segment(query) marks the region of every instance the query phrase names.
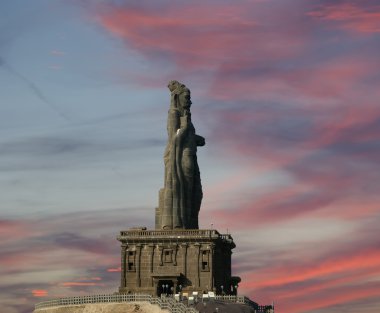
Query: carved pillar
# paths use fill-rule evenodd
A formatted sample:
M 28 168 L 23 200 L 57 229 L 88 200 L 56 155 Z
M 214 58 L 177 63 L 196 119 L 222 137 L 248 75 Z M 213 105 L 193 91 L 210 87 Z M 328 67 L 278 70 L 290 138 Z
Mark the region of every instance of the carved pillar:
M 178 246 L 179 245 L 175 244 L 172 246 L 173 252 L 173 265 L 176 266 L 177 266 L 177 256 Z
M 121 288 L 127 287 L 126 286 L 126 250 L 127 246 L 124 244 L 122 244 L 121 247 L 121 286 L 120 284 Z
M 141 287 L 141 269 L 140 271 L 141 265 L 141 252 L 142 246 L 141 244 L 137 244 L 136 247 L 136 285 L 137 287 Z
M 197 284 L 197 287 L 200 287 L 200 250 L 201 244 L 199 243 L 195 243 L 194 246 L 196 249 L 197 268 L 197 276 L 196 280 Z
M 154 244 L 150 244 L 148 245 L 149 249 L 149 272 L 152 273 L 153 273 L 154 256 L 154 249 L 155 245 Z
M 158 245 L 158 249 L 159 265 L 162 266 L 163 266 L 163 247 L 162 245 Z
M 223 251 L 220 244 L 218 246 L 214 247 L 214 253 L 215 257 L 213 261 L 214 265 L 215 272 L 217 272 L 217 273 L 214 277 L 214 284 L 215 292 L 219 293 L 218 289 L 221 285 L 225 285 L 224 284 L 221 277 L 225 275 L 220 274 L 225 272 L 224 262 L 224 257 Z
M 154 250 L 155 246 L 154 244 L 150 244 L 148 245 L 149 249 L 149 272 L 152 273 L 153 273 L 154 261 Z M 154 282 L 152 277 L 151 280 L 151 286 L 154 287 Z
M 215 244 L 211 243 L 209 247 L 210 247 L 209 260 L 210 279 L 209 283 L 210 289 L 211 290 L 213 290 L 214 286 L 214 263 L 214 254 Z
M 183 258 L 182 263 L 182 268 L 183 274 L 186 278 L 187 272 L 187 250 L 188 244 L 186 243 L 182 243 L 181 246 L 182 254 Z

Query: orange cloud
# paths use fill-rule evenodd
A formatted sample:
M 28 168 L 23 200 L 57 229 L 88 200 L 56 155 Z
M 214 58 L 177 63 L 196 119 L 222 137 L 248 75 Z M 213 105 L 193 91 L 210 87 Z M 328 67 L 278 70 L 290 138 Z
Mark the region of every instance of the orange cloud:
M 301 282 L 307 280 L 324 277 L 343 272 L 353 271 L 358 269 L 375 267 L 380 272 L 380 252 L 375 251 L 365 253 L 361 252 L 357 255 L 350 255 L 349 257 L 345 256 L 341 258 L 329 260 L 313 265 L 315 266 L 302 269 L 299 265 L 294 268 L 287 266 L 283 268 L 277 268 L 279 269 L 272 268 L 271 271 L 276 272 L 276 278 L 271 280 L 267 276 L 260 281 L 256 280 L 256 282 L 252 284 L 259 288 L 264 287 L 272 287 L 280 285 L 284 285 L 297 282 Z
M 309 297 L 305 297 L 304 299 L 294 300 L 291 306 L 294 308 L 288 307 L 282 312 L 287 313 L 295 312 L 294 313 L 302 312 L 324 308 L 327 308 L 335 305 L 347 303 L 345 304 L 349 307 L 349 303 L 361 299 L 368 299 L 373 297 L 377 297 L 380 293 L 380 285 L 375 283 L 366 285 L 358 285 L 343 287 L 338 288 L 334 290 L 329 289 L 320 293 L 311 294 Z M 377 312 L 376 308 L 373 312 Z
M 346 256 L 347 262 L 342 258 L 338 261 L 325 261 L 326 270 L 317 264 L 315 269 L 304 269 L 302 265 L 292 267 L 290 266 L 268 268 L 265 273 L 256 272 L 245 276 L 243 281 L 240 285 L 242 290 L 251 294 L 253 298 L 263 300 L 268 302 L 273 298 L 277 303 L 277 309 L 284 313 L 299 312 L 304 312 L 319 308 L 327 308 L 338 304 L 342 305 L 358 299 L 373 297 L 380 289 L 380 285 L 375 282 L 371 282 L 371 279 L 378 276 L 380 272 L 380 261 L 379 254 L 374 252 L 372 256 L 369 252 L 370 261 L 367 261 L 364 254 L 353 260 L 349 260 L 351 256 Z M 268 276 L 277 277 L 273 280 L 266 280 Z M 306 263 L 313 263 L 311 260 Z M 359 290 L 362 292 L 354 293 Z
M 121 272 L 121 267 L 117 267 L 119 268 L 109 268 L 108 267 L 107 272 Z
M 32 293 L 34 297 L 44 297 L 48 295 L 48 291 L 46 290 L 38 289 L 34 289 L 36 290 L 32 290 Z
M 345 286 L 356 283 L 375 276 L 379 274 L 380 269 L 375 267 L 370 269 L 364 268 L 358 268 L 358 273 L 350 273 L 348 276 L 346 272 L 341 275 L 343 276 L 336 279 L 332 277 L 327 277 L 325 281 L 321 280 L 316 283 L 310 282 L 310 285 L 303 285 L 293 289 L 288 287 L 289 290 L 285 290 L 279 293 L 277 299 L 297 298 L 317 292 L 335 287 Z
M 102 286 L 104 285 L 99 283 L 93 282 L 63 282 L 65 283 L 61 283 L 60 285 L 65 287 L 82 286 Z

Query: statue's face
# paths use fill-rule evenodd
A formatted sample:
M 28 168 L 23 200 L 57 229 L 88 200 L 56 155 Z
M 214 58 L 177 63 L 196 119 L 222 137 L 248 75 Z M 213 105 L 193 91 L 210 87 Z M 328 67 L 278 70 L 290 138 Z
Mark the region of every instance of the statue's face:
M 168 87 L 171 92 L 175 90 L 177 86 L 176 87 L 175 83 L 171 82 L 168 84 Z
M 179 102 L 182 108 L 185 109 L 189 109 L 192 103 L 191 100 L 190 91 L 183 91 L 179 96 Z

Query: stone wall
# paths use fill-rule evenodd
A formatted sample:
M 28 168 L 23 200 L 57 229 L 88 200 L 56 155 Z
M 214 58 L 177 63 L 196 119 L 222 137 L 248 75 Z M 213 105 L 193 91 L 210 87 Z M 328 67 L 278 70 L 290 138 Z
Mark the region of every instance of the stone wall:
M 169 311 L 160 309 L 160 307 L 146 302 L 139 303 L 137 302 L 132 303 L 101 303 L 93 304 L 73 305 L 36 309 L 33 313 L 169 313 Z
M 191 292 L 196 290 L 200 293 L 211 291 L 230 294 L 232 281 L 231 270 L 231 258 L 232 250 L 235 246 L 231 235 L 221 235 L 215 230 L 182 230 L 162 231 L 133 230 L 129 231 L 122 231 L 118 239 L 121 243 L 121 285 L 119 289 L 120 293 L 145 293 L 153 295 L 159 295 L 165 290 L 160 286 L 165 283 L 171 287 L 165 293 Z

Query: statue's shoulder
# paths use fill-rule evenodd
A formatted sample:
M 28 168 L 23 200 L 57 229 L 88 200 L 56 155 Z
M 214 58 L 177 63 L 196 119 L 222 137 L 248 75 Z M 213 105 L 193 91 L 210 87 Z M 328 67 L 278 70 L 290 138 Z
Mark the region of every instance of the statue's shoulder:
M 180 115 L 180 111 L 176 108 L 172 107 L 170 107 L 168 111 L 168 114 Z

